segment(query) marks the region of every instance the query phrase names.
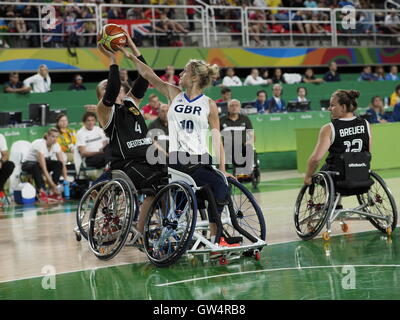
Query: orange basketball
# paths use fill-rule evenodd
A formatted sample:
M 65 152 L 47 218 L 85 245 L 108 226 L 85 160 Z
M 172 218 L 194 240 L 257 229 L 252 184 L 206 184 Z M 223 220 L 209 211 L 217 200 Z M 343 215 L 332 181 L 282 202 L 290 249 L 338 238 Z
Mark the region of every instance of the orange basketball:
M 115 24 L 108 24 L 104 26 L 103 27 L 97 37 L 97 39 L 98 43 L 102 45 L 105 49 L 111 52 L 115 52 L 118 50 L 117 46 L 125 46 L 127 41 L 126 35 L 123 32 L 123 30 L 119 25 Z

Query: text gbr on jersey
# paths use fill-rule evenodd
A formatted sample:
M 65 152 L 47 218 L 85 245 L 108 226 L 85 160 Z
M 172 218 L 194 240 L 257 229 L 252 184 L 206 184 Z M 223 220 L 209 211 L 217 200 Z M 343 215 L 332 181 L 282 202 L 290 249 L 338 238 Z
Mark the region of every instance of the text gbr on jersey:
M 179 104 L 175 106 L 174 110 L 179 113 L 183 113 L 188 114 L 193 113 L 195 116 L 196 112 L 200 117 L 200 111 L 203 109 L 199 106 L 196 106 L 194 107 L 190 105 L 185 105 Z

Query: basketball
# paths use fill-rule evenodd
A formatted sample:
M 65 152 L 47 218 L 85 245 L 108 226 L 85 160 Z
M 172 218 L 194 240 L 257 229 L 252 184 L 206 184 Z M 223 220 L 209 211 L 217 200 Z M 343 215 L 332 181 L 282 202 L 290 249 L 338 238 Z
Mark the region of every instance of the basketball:
M 97 42 L 102 45 L 107 50 L 111 52 L 114 52 L 118 50 L 117 46 L 125 46 L 125 45 L 127 41 L 126 35 L 124 34 L 123 30 L 119 25 L 115 24 L 108 24 L 104 26 L 103 27 L 97 37 Z

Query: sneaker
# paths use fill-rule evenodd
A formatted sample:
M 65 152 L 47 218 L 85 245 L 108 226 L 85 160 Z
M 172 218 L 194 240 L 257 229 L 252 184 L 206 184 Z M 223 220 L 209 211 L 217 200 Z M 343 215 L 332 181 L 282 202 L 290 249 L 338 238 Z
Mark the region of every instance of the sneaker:
M 220 237 L 220 240 L 218 245 L 222 247 L 239 247 L 240 245 L 240 243 L 234 243 L 230 244 L 227 242 L 226 242 L 224 237 Z
M 0 207 L 2 207 L 6 204 L 8 204 L 8 202 L 7 197 L 3 191 L 0 191 Z
M 39 201 L 44 203 L 48 203 L 49 201 L 48 202 L 48 197 L 46 193 L 47 192 L 41 191 L 39 194 Z
M 52 194 L 47 197 L 48 198 L 48 202 L 52 202 L 53 203 L 57 202 L 61 202 L 63 201 L 63 197 L 62 199 L 61 195 L 57 194 Z

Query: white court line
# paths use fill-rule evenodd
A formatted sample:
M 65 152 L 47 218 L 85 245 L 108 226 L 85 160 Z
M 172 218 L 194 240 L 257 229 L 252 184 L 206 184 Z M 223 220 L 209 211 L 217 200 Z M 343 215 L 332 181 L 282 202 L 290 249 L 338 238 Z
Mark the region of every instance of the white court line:
M 161 287 L 170 286 L 183 283 L 193 282 L 210 279 L 214 278 L 229 277 L 239 275 L 251 274 L 269 272 L 295 270 L 315 269 L 322 268 L 334 268 L 351 266 L 356 268 L 359 267 L 400 267 L 400 265 L 354 265 L 348 264 L 346 265 L 340 265 L 322 266 L 296 267 L 283 268 L 269 269 L 249 271 L 244 272 L 240 272 L 225 274 L 196 278 L 183 280 L 161 284 L 155 285 L 157 287 Z

